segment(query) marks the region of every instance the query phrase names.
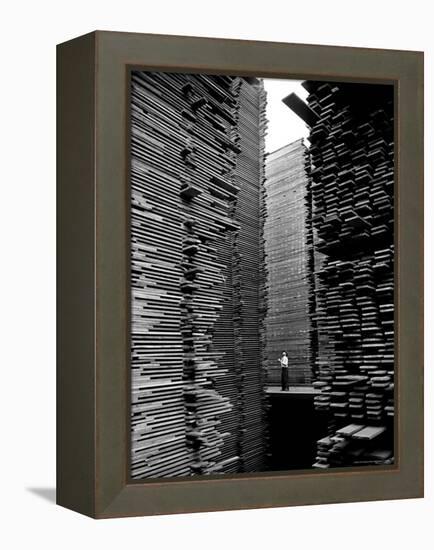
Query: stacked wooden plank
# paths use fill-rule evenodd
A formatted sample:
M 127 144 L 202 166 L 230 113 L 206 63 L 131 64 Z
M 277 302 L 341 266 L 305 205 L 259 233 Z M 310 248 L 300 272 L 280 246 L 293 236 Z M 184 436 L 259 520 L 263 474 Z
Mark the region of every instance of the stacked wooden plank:
M 252 416 L 252 404 L 262 405 L 264 396 L 260 359 L 253 360 L 253 338 L 257 347 L 261 315 L 259 307 L 260 277 L 249 281 L 248 292 L 243 291 L 243 283 L 233 284 L 235 277 L 245 278 L 247 268 L 233 259 L 255 254 L 245 243 L 244 234 L 251 231 L 260 232 L 259 201 L 261 178 L 262 113 L 265 99 L 261 86 L 234 77 L 135 72 L 132 77 L 131 134 L 131 184 L 132 384 L 132 449 L 131 474 L 133 478 L 191 475 L 246 470 L 262 464 L 265 451 L 265 429 L 255 424 L 263 421 L 264 409 Z M 243 166 L 243 154 L 250 149 L 241 122 L 246 107 L 247 97 L 254 102 L 257 112 L 248 129 L 256 138 L 256 165 Z M 238 175 L 249 168 L 248 177 L 244 180 Z M 255 238 L 256 252 L 260 252 L 260 240 Z
M 381 465 L 393 463 L 393 438 L 391 432 L 387 430 L 385 426 L 367 426 L 359 424 L 349 424 L 335 431 L 333 435 L 326 436 L 317 441 L 317 451 L 316 462 L 313 467 L 326 469 L 332 467 L 341 467 L 365 465 Z
M 266 325 L 268 381 L 269 385 L 281 385 L 281 368 L 278 360 L 282 352 L 286 350 L 289 361 L 289 385 L 310 385 L 312 378 L 313 350 L 312 325 L 311 313 L 313 306 L 313 268 L 311 187 L 307 169 L 309 159 L 307 149 L 301 139 L 268 154 L 266 165 L 267 215 L 265 225 L 265 244 L 268 274 L 268 307 L 265 326 Z
M 353 448 L 358 442 L 350 446 L 340 440 L 339 430 L 350 422 L 384 428 L 384 439 L 389 447 L 379 454 L 388 462 L 393 451 L 394 333 L 393 299 L 394 291 L 393 265 L 394 220 L 393 207 L 394 159 L 393 137 L 393 90 L 392 86 L 312 82 L 304 83 L 309 92 L 308 106 L 314 115 L 310 134 L 312 167 L 313 221 L 316 250 L 322 254 L 316 265 L 316 321 L 318 329 L 317 377 L 313 385 L 322 391 L 316 398 L 317 409 L 330 417 L 329 435 L 334 444 L 332 465 L 361 463 Z M 317 465 L 326 463 L 322 459 L 328 442 L 319 440 Z M 378 460 L 373 456 L 371 462 L 377 464 Z M 370 463 L 367 457 L 362 463 Z
M 161 102 L 160 84 L 143 73 L 135 73 L 132 82 L 131 123 L 131 311 L 132 316 L 131 339 L 132 395 L 132 449 L 131 474 L 133 478 L 188 475 L 190 471 L 190 455 L 186 445 L 183 367 L 183 340 L 180 329 L 181 319 L 180 307 L 182 296 L 180 287 L 183 234 L 181 212 L 174 205 L 174 199 L 179 196 L 181 163 L 179 152 L 184 143 L 183 135 L 175 130 L 182 122 L 180 111 L 169 101 Z
M 266 461 L 267 437 L 266 414 L 265 373 L 263 368 L 264 356 L 263 321 L 266 305 L 265 273 L 263 227 L 263 215 L 265 206 L 264 175 L 264 139 L 266 124 L 265 112 L 266 96 L 262 82 L 258 80 L 237 79 L 235 87 L 238 98 L 237 121 L 237 142 L 240 151 L 234 172 L 234 182 L 239 189 L 234 215 L 240 227 L 235 237 L 233 283 L 236 294 L 234 322 L 236 358 L 240 388 L 239 403 L 241 418 L 239 437 L 240 459 L 240 471 L 248 472 L 264 470 Z
M 235 143 L 230 140 L 231 129 L 235 123 L 234 108 L 236 104 L 231 87 L 232 80 L 224 77 L 218 79 L 198 75 L 183 85 L 185 101 L 184 109 L 187 115 L 185 148 L 182 153 L 183 163 L 181 174 L 181 209 L 183 213 L 184 240 L 181 288 L 183 294 L 181 328 L 184 346 L 184 370 L 186 409 L 187 439 L 192 459 L 191 466 L 192 474 L 204 474 L 220 471 L 221 448 L 224 444 L 225 432 L 220 430 L 221 416 L 232 409 L 229 398 L 219 393 L 215 386 L 217 379 L 228 374 L 220 362 L 224 354 L 212 346 L 215 328 L 222 307 L 224 279 L 215 244 L 217 239 L 226 238 L 226 234 L 237 229 L 237 225 L 233 218 L 232 203 L 238 191 L 231 181 L 231 171 L 237 154 Z M 209 139 L 214 135 L 222 138 L 223 142 L 216 139 L 214 147 L 210 147 Z M 210 123 L 213 114 L 220 126 L 214 129 Z M 192 189 L 191 193 L 184 193 L 183 188 Z M 177 79 L 181 81 L 186 77 L 179 75 Z

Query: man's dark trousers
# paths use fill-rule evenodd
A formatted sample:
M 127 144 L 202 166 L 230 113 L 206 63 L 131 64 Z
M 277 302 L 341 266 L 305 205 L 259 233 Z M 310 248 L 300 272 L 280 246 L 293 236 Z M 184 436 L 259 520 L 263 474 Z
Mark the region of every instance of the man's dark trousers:
M 281 372 L 281 383 L 282 391 L 287 391 L 289 388 L 289 376 L 288 367 L 282 367 Z

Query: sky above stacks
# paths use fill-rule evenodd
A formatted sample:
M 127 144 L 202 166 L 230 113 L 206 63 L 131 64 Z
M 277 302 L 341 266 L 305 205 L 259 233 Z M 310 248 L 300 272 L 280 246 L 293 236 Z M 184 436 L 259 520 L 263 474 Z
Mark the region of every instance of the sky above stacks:
M 308 93 L 301 85 L 302 81 L 283 79 L 264 79 L 264 86 L 267 93 L 267 110 L 268 126 L 266 140 L 265 144 L 266 152 L 270 153 L 298 139 L 308 137 L 308 128 L 305 123 L 286 106 L 281 100 L 294 91 L 301 99 L 306 100 Z

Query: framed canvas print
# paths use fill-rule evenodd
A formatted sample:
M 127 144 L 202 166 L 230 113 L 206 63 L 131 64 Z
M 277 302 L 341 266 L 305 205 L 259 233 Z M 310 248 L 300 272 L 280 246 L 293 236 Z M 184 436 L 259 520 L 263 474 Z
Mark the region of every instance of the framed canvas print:
M 58 45 L 58 504 L 96 518 L 421 497 L 423 484 L 423 53 L 413 52 L 137 34 L 98 31 Z

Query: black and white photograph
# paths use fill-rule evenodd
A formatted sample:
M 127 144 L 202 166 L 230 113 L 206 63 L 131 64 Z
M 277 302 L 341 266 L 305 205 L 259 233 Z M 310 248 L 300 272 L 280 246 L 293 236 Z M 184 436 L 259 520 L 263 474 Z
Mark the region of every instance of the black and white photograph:
M 394 85 L 359 82 L 276 79 L 216 74 L 147 71 L 135 69 L 130 72 L 129 144 L 130 248 L 131 445 L 130 476 L 132 480 L 179 477 L 394 465 L 394 358 Z
M 434 36 L 430 2 L 369 1 L 352 6 L 339 0 L 220 2 L 189 0 L 57 3 L 21 1 L 3 5 L 2 168 L 2 311 L 3 315 L 2 368 L 3 518 L 2 549 L 97 550 L 241 550 L 401 550 L 434 548 L 434 371 L 429 365 L 434 359 L 434 288 L 429 284 L 433 270 L 434 186 L 423 182 L 434 180 Z

